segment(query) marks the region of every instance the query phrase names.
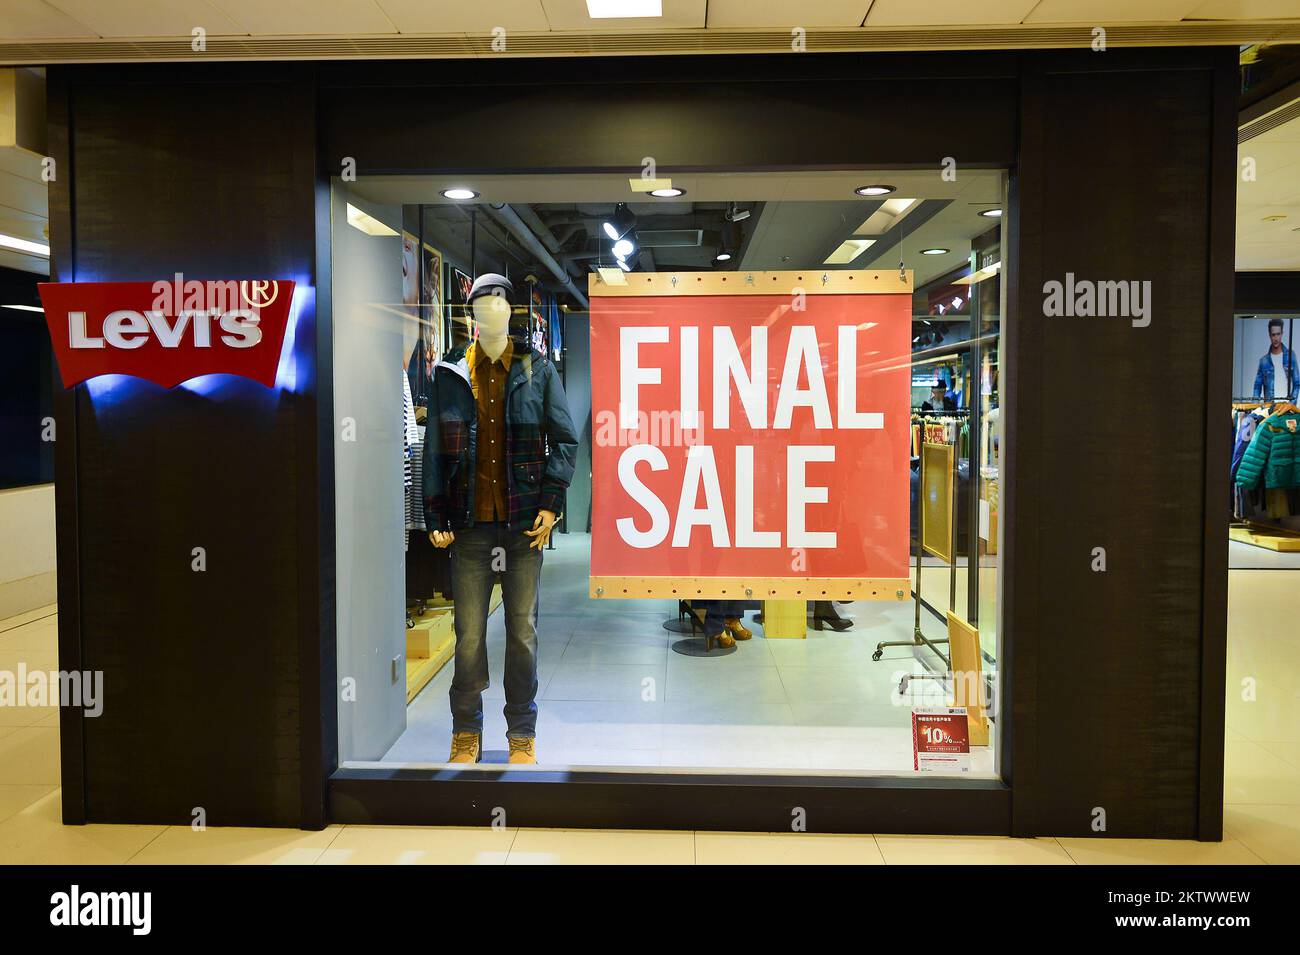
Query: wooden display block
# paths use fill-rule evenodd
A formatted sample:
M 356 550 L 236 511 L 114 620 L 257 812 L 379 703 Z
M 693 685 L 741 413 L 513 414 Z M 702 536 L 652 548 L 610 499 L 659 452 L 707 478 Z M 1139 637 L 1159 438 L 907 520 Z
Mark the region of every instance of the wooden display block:
M 415 626 L 406 630 L 406 698 L 408 705 L 454 655 L 455 641 L 453 605 L 445 600 L 427 607 L 422 615 L 415 617 Z M 502 599 L 500 585 L 493 587 L 489 608 L 489 615 L 500 606 Z
M 1262 529 L 1258 529 L 1245 525 L 1232 525 L 1230 529 L 1230 539 L 1279 552 L 1288 553 L 1295 553 L 1300 552 L 1300 536 L 1287 534 L 1283 532 L 1270 532 Z
M 763 602 L 763 631 L 766 638 L 784 638 L 805 639 L 807 634 L 807 602 L 803 600 L 768 600 Z
M 953 612 L 949 611 L 947 617 L 954 687 L 954 706 L 967 708 L 970 746 L 987 746 L 989 742 L 989 726 L 983 701 L 984 695 L 984 686 L 978 630 Z

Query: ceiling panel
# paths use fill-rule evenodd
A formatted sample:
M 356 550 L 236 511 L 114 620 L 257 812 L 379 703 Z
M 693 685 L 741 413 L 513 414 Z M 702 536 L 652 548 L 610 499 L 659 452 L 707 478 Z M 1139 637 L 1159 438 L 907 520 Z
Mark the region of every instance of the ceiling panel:
M 544 32 L 550 28 L 540 0 L 497 0 L 491 3 L 470 3 L 465 0 L 377 0 L 378 4 L 401 33 L 490 33 L 494 27 L 531 32 Z
M 709 28 L 755 29 L 759 28 L 822 27 L 855 27 L 861 24 L 871 4 L 869 0 L 809 0 L 799 3 L 792 3 L 787 0 L 709 0 L 707 7 L 707 24 Z
M 1300 119 L 1294 119 L 1239 145 L 1239 169 L 1246 158 L 1254 159 L 1254 178 L 1246 180 L 1239 178 L 1237 188 L 1236 243 L 1236 268 L 1244 270 L 1300 270 Z M 1276 216 L 1286 217 L 1276 221 L 1267 221 Z
M 96 36 L 95 32 L 65 13 L 52 7 L 43 0 L 3 0 L 0 4 L 0 39 L 28 39 Z
M 866 21 L 867 26 L 991 24 L 1019 23 L 1034 8 L 1036 0 L 986 0 L 976 3 L 965 0 L 930 0 L 922 5 L 912 0 L 875 0 Z
M 397 33 L 393 23 L 374 0 L 238 0 L 208 0 L 240 26 L 240 31 L 257 35 L 345 35 Z
M 1201 0 L 1041 0 L 1026 18 L 1025 22 L 1039 23 L 1050 22 L 1104 25 L 1119 22 L 1179 21 L 1198 5 Z
M 1295 0 L 1207 0 L 1198 5 L 1187 15 L 1188 19 L 1258 20 L 1295 18 L 1300 17 L 1300 4 Z
M 702 28 L 706 26 L 707 0 L 662 0 L 663 16 L 654 18 L 610 19 L 594 19 L 589 16 L 586 0 L 541 0 L 552 30 L 561 31 L 582 31 L 586 32 L 609 31 L 661 30 L 680 28 Z
M 50 4 L 104 37 L 157 37 L 190 36 L 193 29 L 202 27 L 209 35 L 227 35 L 245 32 L 232 20 L 205 0 L 87 0 L 46 0 Z

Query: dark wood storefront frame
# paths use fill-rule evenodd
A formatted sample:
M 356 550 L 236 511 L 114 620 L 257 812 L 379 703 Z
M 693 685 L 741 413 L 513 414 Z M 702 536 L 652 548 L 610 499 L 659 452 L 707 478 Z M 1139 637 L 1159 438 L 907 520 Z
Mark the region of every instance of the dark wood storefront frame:
M 291 164 L 311 182 L 314 219 L 300 241 L 313 245 L 315 386 L 299 417 L 298 540 L 304 555 L 297 569 L 298 796 L 296 809 L 240 808 L 224 824 L 296 824 L 315 829 L 330 821 L 486 825 L 501 807 L 512 825 L 786 829 L 795 808 L 804 809 L 813 831 L 933 832 L 1029 835 L 1090 833 L 1089 818 L 1073 805 L 1074 779 L 1054 766 L 1049 734 L 1059 730 L 1041 682 L 1053 673 L 1041 642 L 1057 624 L 1038 603 L 1052 583 L 1052 561 L 1079 561 L 1079 554 L 1044 553 L 1037 535 L 1045 452 L 1018 439 L 1047 428 L 1051 410 L 1018 395 L 1043 395 L 1042 375 L 1024 362 L 1044 345 L 1033 314 L 1037 282 L 1059 262 L 1042 260 L 1056 226 L 1043 220 L 1044 203 L 1066 186 L 1051 179 L 1058 156 L 1040 134 L 1052 112 L 1090 95 L 1073 78 L 1121 75 L 1139 97 L 1146 82 L 1167 81 L 1168 93 L 1209 110 L 1212 127 L 1193 166 L 1206 176 L 1206 259 L 1191 264 L 1204 281 L 1203 409 L 1226 393 L 1230 340 L 1235 134 L 1235 61 L 1230 49 L 1113 51 L 1102 58 L 1087 51 L 864 56 L 702 57 L 544 61 L 259 64 L 51 68 L 51 151 L 69 174 L 50 189 L 55 268 L 77 263 L 79 214 L 75 178 L 78 90 L 102 83 L 124 88 L 177 83 L 177 102 L 198 90 L 219 110 L 221 86 L 235 81 L 291 90 L 315 112 L 296 133 L 299 147 L 310 137 L 314 160 L 295 150 Z M 934 167 L 954 152 L 960 168 L 1010 168 L 1003 383 L 1007 446 L 1004 515 L 1001 781 L 793 776 L 339 769 L 334 621 L 332 339 L 329 293 L 329 179 L 349 156 L 362 176 L 394 174 L 639 171 L 642 156 L 655 155 L 663 171 Z M 1207 411 L 1195 498 L 1204 529 L 1196 588 L 1178 608 L 1194 600 L 1200 638 L 1196 659 L 1178 661 L 1177 692 L 1195 692 L 1193 727 L 1167 755 L 1181 773 L 1146 793 L 1109 779 L 1114 834 L 1221 838 L 1227 551 L 1221 546 L 1221 501 L 1227 497 L 1226 440 Z M 62 668 L 95 663 L 83 640 L 81 521 L 78 437 L 74 392 L 59 394 L 58 490 Z M 185 781 L 165 768 L 155 783 L 177 808 L 134 809 L 131 784 L 116 780 L 101 809 L 85 770 L 86 741 L 80 721 L 63 715 L 64 820 L 179 822 Z M 1161 755 L 1132 741 L 1070 739 L 1057 753 L 1104 765 L 1153 764 Z M 1098 674 L 1121 665 L 1112 650 L 1099 650 Z M 142 196 L 96 197 L 102 212 Z M 1133 720 L 1148 714 L 1145 702 L 1131 700 Z M 95 745 L 123 748 L 110 732 Z M 1121 712 L 1107 716 L 1107 729 L 1124 724 Z M 1140 583 L 1118 581 L 1129 600 Z

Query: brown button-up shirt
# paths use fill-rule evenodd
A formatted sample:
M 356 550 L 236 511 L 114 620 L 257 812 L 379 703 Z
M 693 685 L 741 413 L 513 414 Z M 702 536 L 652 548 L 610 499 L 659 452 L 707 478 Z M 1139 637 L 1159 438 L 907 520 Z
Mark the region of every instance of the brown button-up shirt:
M 475 520 L 486 522 L 507 520 L 507 472 L 505 414 L 506 385 L 513 354 L 513 344 L 508 336 L 505 349 L 496 361 L 492 361 L 476 340 L 470 347 L 467 354 L 471 385 L 477 405 L 477 448 L 475 476 Z

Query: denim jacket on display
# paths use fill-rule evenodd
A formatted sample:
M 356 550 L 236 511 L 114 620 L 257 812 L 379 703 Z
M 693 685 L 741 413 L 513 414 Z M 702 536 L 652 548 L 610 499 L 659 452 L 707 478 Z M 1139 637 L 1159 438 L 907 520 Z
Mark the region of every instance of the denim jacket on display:
M 1271 353 L 1266 353 L 1260 360 L 1254 385 L 1253 397 L 1274 398 L 1274 366 Z M 1288 399 L 1295 402 L 1300 395 L 1300 377 L 1297 373 L 1295 352 L 1288 347 L 1282 352 L 1283 366 L 1289 380 Z
M 507 493 L 505 518 L 516 531 L 531 528 L 540 509 L 562 512 L 564 495 L 573 475 L 578 440 L 557 369 L 546 356 L 517 343 L 507 378 L 505 408 Z M 435 366 L 426 422 L 423 465 L 423 493 L 426 525 L 429 530 L 458 530 L 474 524 L 474 478 L 477 456 L 477 407 L 470 381 L 466 347 L 457 347 Z

